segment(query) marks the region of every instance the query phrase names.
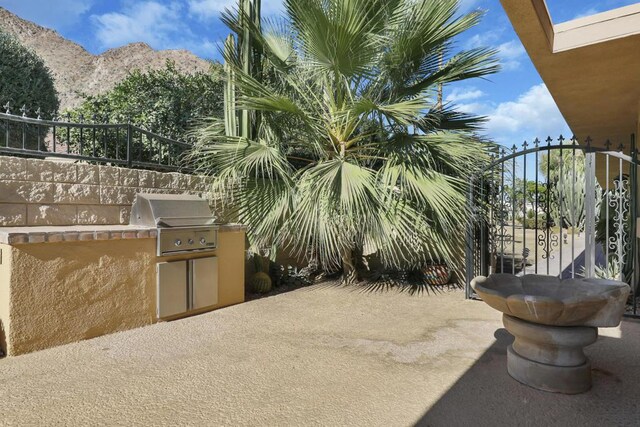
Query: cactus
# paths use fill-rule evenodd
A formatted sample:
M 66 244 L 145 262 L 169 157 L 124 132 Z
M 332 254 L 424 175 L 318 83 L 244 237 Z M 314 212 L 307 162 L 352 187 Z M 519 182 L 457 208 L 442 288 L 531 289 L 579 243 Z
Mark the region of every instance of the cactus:
M 261 71 L 259 55 L 251 37 L 250 25 L 260 28 L 260 19 L 261 0 L 239 0 L 238 7 L 239 18 L 238 22 L 240 27 L 236 35 L 230 34 L 227 38 L 224 45 L 225 70 L 226 74 L 224 107 L 225 129 L 227 136 L 240 136 L 248 139 L 252 138 L 259 119 L 254 113 L 253 118 L 248 110 L 244 109 L 238 113 L 236 106 L 237 95 L 236 91 L 234 66 L 238 66 L 246 74 L 257 76 Z M 230 61 L 236 64 L 231 66 Z
M 263 272 L 254 273 L 251 279 L 251 286 L 252 290 L 256 293 L 267 293 L 271 291 L 272 287 L 272 281 L 269 275 Z
M 266 293 L 272 290 L 272 281 L 270 276 L 264 270 L 264 259 L 258 254 L 254 254 L 253 259 L 255 271 L 250 280 L 250 284 L 253 291 L 257 293 Z
M 224 88 L 224 106 L 225 132 L 227 136 L 237 136 L 238 133 L 236 115 L 236 103 L 235 80 L 233 69 L 226 60 L 224 64 L 224 70 L 226 78 Z M 225 57 L 232 55 L 236 48 L 235 38 L 231 35 L 229 35 L 226 40 L 224 45 Z
M 256 77 L 261 73 L 260 57 L 251 34 L 251 27 L 260 28 L 261 22 L 260 12 L 261 8 L 261 0 L 238 0 L 238 27 L 235 34 L 230 34 L 227 38 L 224 45 L 224 68 L 226 76 L 224 95 L 224 106 L 225 132 L 227 136 L 238 136 L 249 139 L 253 138 L 259 122 L 259 117 L 245 109 L 238 111 L 236 103 L 238 95 L 236 89 L 236 70 L 240 70 L 244 73 Z M 250 285 L 253 291 L 259 293 L 266 293 L 272 290 L 272 280 L 268 273 L 264 271 L 264 259 L 258 254 L 253 254 L 255 272 L 250 279 Z
M 580 165 L 576 165 L 575 173 L 569 165 L 559 177 L 552 188 L 551 214 L 555 224 L 562 227 L 571 227 L 575 230 L 584 231 L 585 217 L 586 213 L 585 206 L 585 192 L 586 194 L 584 166 Z M 596 182 L 595 195 L 596 209 L 599 209 L 602 196 L 602 190 Z M 583 163 L 584 159 L 578 160 Z

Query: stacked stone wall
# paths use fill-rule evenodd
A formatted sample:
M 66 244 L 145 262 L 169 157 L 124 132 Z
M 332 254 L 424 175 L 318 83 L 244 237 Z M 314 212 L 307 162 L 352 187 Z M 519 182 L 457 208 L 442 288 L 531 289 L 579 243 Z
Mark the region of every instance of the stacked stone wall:
M 131 205 L 136 193 L 194 194 L 205 197 L 209 188 L 208 180 L 204 177 L 174 172 L 170 173 L 61 161 L 0 156 L 0 227 L 59 225 L 107 225 L 128 224 Z

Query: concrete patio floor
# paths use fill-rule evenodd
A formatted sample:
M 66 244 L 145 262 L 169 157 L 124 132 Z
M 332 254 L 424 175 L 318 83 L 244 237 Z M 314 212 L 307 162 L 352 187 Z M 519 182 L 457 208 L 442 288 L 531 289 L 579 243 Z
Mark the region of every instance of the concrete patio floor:
M 640 408 L 640 323 L 625 320 L 619 329 L 602 330 L 599 341 L 587 349 L 593 365 L 594 387 L 589 393 L 573 396 L 550 394 L 531 389 L 512 380 L 506 372 L 506 347 L 512 339 L 502 327 L 500 315 L 479 301 L 465 301 L 461 291 L 419 296 L 394 293 L 364 293 L 357 289 L 319 285 L 174 322 L 164 323 L 0 361 L 0 425 L 321 425 L 404 426 L 416 424 L 434 426 L 497 425 L 639 425 Z

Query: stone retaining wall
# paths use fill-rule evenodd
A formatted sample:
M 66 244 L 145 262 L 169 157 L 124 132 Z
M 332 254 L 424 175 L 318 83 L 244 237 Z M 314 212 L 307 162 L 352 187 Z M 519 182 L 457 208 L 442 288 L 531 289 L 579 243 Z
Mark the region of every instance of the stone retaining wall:
M 177 173 L 167 173 L 63 161 L 45 160 L 0 156 L 0 227 L 48 225 L 103 225 L 128 224 L 130 210 L 135 194 L 142 192 L 153 193 L 194 194 L 205 196 L 208 189 L 208 180 L 203 177 Z

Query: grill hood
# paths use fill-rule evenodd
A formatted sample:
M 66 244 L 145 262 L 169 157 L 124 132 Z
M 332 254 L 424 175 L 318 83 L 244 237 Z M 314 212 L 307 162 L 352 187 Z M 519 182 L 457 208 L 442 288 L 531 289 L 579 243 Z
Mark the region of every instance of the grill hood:
M 204 226 L 213 224 L 215 220 L 211 212 L 208 202 L 200 197 L 193 195 L 155 194 L 141 193 L 137 194 L 132 207 L 130 219 L 130 224 L 153 227 L 173 227 Z

